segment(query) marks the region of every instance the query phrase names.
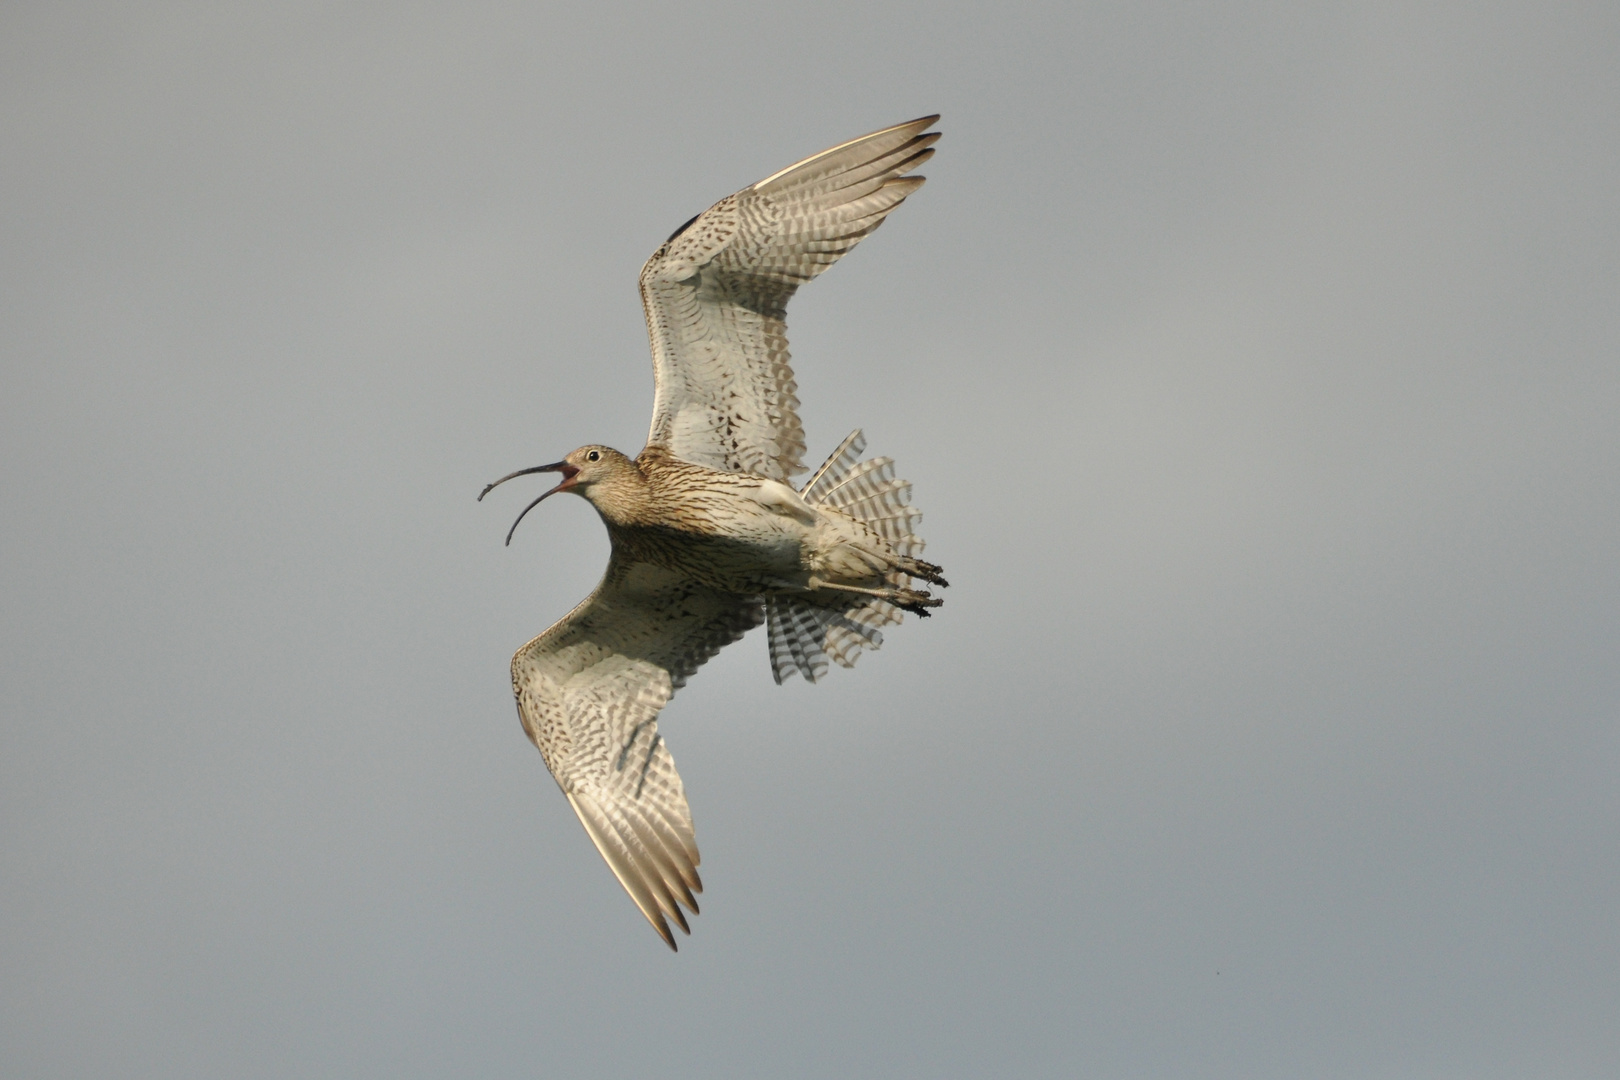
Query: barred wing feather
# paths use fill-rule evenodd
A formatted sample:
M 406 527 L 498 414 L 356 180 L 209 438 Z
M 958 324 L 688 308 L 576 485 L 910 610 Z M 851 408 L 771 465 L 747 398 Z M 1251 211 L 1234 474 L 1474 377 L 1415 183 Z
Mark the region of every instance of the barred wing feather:
M 614 557 L 600 586 L 575 610 L 517 652 L 512 661 L 513 684 L 522 724 L 609 867 L 660 936 L 675 949 L 668 919 L 690 932 L 682 904 L 696 915 L 699 855 L 683 785 L 656 725 L 658 713 L 687 678 L 717 652 L 763 620 L 760 600 L 719 592 L 645 563 L 624 564 Z
M 640 284 L 654 362 L 656 396 L 648 445 L 664 446 L 677 458 L 719 470 L 745 472 L 781 480 L 805 470 L 801 458 L 805 446 L 786 338 L 785 309 L 794 291 L 847 253 L 924 181 L 923 177 L 905 175 L 931 157 L 938 134 L 925 132 L 939 117 L 929 116 L 852 140 L 800 162 L 725 199 L 684 226 L 653 254 L 641 272 Z

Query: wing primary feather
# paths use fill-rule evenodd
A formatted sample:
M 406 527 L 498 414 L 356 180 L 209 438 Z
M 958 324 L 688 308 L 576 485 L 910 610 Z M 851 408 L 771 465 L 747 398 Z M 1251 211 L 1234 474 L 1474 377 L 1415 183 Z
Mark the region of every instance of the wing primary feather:
M 593 842 L 623 887 L 659 935 L 672 950 L 678 951 L 678 947 L 664 918 L 660 906 L 623 851 L 617 835 L 608 836 L 604 830 L 612 827 L 604 820 L 598 821 L 600 811 L 591 800 L 569 793 L 568 799 Z
M 799 174 L 801 178 L 825 175 L 837 169 L 842 160 L 839 155 L 851 155 L 865 144 L 877 144 L 885 146 L 902 144 L 938 121 L 940 115 L 934 114 L 850 140 L 789 166 L 753 185 L 755 191 L 767 189 Z
M 824 198 L 874 181 L 883 174 L 899 175 L 908 173 L 930 159 L 935 153 L 931 146 L 939 139 L 939 132 L 913 139 L 890 152 L 869 160 L 851 164 L 848 168 L 805 181 L 797 185 L 790 184 L 776 189 L 775 194 L 805 190 L 816 192 L 818 198 Z
M 671 914 L 684 923 L 678 904 L 683 903 L 697 915 L 698 911 L 697 902 L 686 882 L 674 854 L 654 828 L 647 814 L 638 812 L 630 816 L 629 823 L 638 840 L 658 869 L 666 890 L 677 904 Z
M 687 892 L 686 902 L 696 912 L 696 902 L 690 893 L 703 891 L 701 881 L 693 864 L 696 852 L 683 842 L 661 814 L 643 808 L 642 817 L 653 834 L 662 845 L 667 855 L 667 863 L 675 872 L 676 878 Z
M 623 806 L 610 806 L 604 815 L 618 836 L 621 851 L 625 853 L 629 865 L 663 913 L 674 920 L 689 934 L 690 929 L 676 900 L 658 856 L 638 829 L 630 811 Z

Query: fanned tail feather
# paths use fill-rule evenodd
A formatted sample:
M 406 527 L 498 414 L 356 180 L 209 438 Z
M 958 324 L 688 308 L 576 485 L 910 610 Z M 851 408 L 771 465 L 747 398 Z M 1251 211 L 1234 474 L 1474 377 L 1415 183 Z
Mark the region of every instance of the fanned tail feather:
M 800 490 L 806 503 L 828 505 L 862 521 L 879 534 L 901 558 L 897 568 L 885 576 L 888 584 L 898 589 L 910 588 L 912 576 L 943 586 L 940 568 L 916 558 L 926 543 L 913 533 L 923 515 L 909 504 L 910 482 L 895 479 L 893 459 L 883 457 L 859 461 L 866 444 L 863 433 L 858 429 L 845 438 Z M 827 673 L 830 659 L 843 667 L 852 667 L 863 649 L 877 650 L 882 644 L 881 626 L 901 622 L 902 610 L 886 599 L 846 596 L 835 608 L 797 596 L 782 595 L 766 597 L 766 617 L 773 674 L 779 684 L 795 673 L 814 683 Z
M 805 484 L 801 490 L 801 496 L 811 504 L 822 502 L 826 490 L 840 481 L 857 462 L 866 445 L 863 432 L 858 428 L 847 436 Z

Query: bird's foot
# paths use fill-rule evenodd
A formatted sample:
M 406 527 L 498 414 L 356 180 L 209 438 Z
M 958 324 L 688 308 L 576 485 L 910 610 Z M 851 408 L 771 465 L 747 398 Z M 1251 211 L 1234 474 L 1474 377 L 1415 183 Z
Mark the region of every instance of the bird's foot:
M 890 600 L 895 606 L 924 618 L 929 617 L 931 612 L 927 609 L 942 606 L 943 599 L 933 597 L 925 590 L 909 590 L 899 590 L 902 598 Z
M 943 577 L 942 567 L 925 561 L 903 556 L 898 562 L 898 568 L 908 575 L 928 582 L 939 587 L 948 587 L 949 583 Z
M 873 588 L 830 582 L 813 576 L 808 583 L 809 590 L 830 590 L 865 595 L 884 600 L 903 610 L 911 612 L 921 617 L 927 617 L 931 614 L 928 609 L 941 606 L 943 599 L 933 597 L 928 591 L 894 587 Z

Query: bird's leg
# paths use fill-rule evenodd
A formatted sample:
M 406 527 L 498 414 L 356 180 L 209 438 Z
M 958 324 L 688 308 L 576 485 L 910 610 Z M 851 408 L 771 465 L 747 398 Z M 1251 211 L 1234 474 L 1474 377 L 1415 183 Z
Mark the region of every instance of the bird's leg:
M 629 754 L 644 729 L 656 723 L 656 716 L 635 724 L 621 749 L 615 768 L 622 771 L 626 766 Z M 656 746 L 657 736 L 654 736 L 654 746 Z
M 932 597 L 928 591 L 892 588 L 870 588 L 831 582 L 812 576 L 807 583 L 808 590 L 831 590 L 870 596 L 887 601 L 902 609 L 924 617 L 929 617 L 928 608 L 942 606 L 943 600 Z
M 646 778 L 662 738 L 660 734 L 655 734 L 650 743 L 642 765 L 641 771 L 636 790 L 635 797 L 640 799 Z
M 622 747 L 615 768 L 622 771 L 626 766 L 628 757 L 632 748 L 639 739 L 641 733 L 656 723 L 656 716 L 636 724 Z M 662 738 L 660 734 L 654 732 L 644 755 L 636 788 L 635 797 L 639 799 L 648 773 Z

